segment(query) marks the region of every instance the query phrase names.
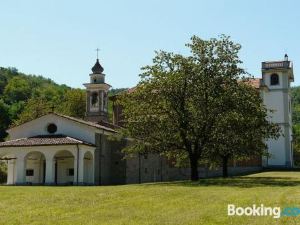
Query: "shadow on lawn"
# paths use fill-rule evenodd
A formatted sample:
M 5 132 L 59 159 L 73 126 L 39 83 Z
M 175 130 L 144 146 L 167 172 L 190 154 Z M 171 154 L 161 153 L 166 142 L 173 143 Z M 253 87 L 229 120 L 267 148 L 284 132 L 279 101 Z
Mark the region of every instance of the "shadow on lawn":
M 268 187 L 266 186 L 275 187 L 300 186 L 300 180 L 294 179 L 296 178 L 282 177 L 234 177 L 230 178 L 217 178 L 201 179 L 197 182 L 186 181 L 182 182 L 164 183 L 171 186 L 187 186 L 191 187 L 208 186 L 217 186 L 240 187 L 244 188 L 263 187 Z

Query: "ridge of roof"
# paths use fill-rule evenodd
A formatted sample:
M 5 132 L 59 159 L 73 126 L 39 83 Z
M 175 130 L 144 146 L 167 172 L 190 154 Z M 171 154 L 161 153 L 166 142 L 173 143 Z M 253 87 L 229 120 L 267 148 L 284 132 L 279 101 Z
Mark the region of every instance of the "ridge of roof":
M 100 129 L 106 130 L 112 132 L 116 132 L 113 128 L 109 127 L 104 126 L 106 125 L 101 125 L 94 122 L 90 122 L 82 119 L 80 119 L 73 117 L 61 114 L 55 112 L 52 112 L 45 114 L 39 117 L 23 123 L 15 126 L 10 127 L 8 130 L 10 130 L 17 127 L 21 126 L 36 119 L 49 115 L 56 115 L 56 116 L 71 120 L 76 122 L 90 126 L 95 128 Z

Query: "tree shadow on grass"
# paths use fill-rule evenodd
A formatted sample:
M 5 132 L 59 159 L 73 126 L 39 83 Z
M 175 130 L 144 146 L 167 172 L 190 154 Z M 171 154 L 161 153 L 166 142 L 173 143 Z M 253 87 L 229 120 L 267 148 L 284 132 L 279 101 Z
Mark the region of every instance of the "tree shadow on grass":
M 159 184 L 174 186 L 200 187 L 206 186 L 233 187 L 249 188 L 260 187 L 287 187 L 300 186 L 300 180 L 295 178 L 285 177 L 232 177 L 230 178 L 216 178 L 200 179 L 200 180 L 196 182 L 188 181 L 177 182 L 167 183 L 161 183 Z

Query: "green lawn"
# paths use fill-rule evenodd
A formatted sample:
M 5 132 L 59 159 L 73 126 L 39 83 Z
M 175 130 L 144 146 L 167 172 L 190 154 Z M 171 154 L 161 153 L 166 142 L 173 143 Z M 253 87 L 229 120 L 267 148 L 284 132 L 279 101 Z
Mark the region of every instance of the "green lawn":
M 300 207 L 300 172 L 265 172 L 253 175 L 226 179 L 219 178 L 202 180 L 198 183 L 182 182 L 155 184 L 91 187 L 32 187 L 0 186 L 0 224 L 136 224 L 140 225 L 145 224 L 218 224 L 222 225 L 231 224 L 300 224 L 300 217 L 283 217 L 276 219 L 269 217 L 250 217 L 244 216 L 227 217 L 227 204 L 234 204 L 238 206 L 248 206 L 264 204 L 265 206 Z

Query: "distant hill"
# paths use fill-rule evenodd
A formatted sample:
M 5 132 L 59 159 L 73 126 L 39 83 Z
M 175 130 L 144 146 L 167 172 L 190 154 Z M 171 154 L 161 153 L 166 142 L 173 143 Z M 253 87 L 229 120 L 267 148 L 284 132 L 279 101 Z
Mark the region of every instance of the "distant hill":
M 84 117 L 86 101 L 85 89 L 75 89 L 65 85 L 60 85 L 49 79 L 42 76 L 30 75 L 19 72 L 16 68 L 6 68 L 0 67 L 0 141 L 4 139 L 7 135 L 5 131 L 11 124 L 19 124 L 35 118 L 47 113 L 53 110 L 63 114 L 80 118 Z M 122 88 L 120 89 L 112 89 L 108 95 L 116 94 L 127 89 Z M 112 107 L 110 105 L 109 110 L 109 115 L 111 116 Z

